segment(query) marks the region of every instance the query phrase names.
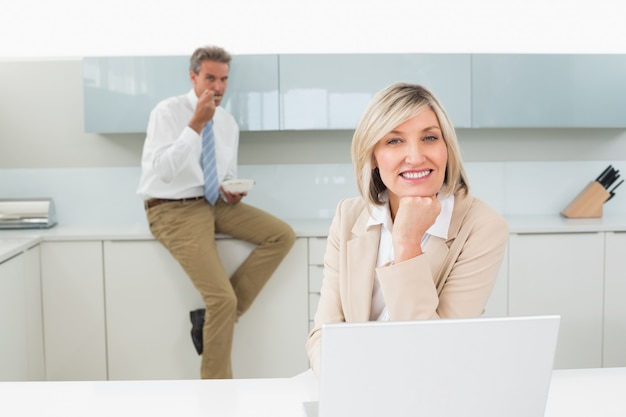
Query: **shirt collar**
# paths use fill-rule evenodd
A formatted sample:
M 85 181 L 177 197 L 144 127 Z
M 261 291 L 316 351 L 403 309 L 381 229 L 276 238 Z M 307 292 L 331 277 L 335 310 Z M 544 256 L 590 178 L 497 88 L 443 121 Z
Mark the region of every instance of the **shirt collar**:
M 441 206 L 441 212 L 437 217 L 434 224 L 425 232 L 429 235 L 434 236 L 444 239 L 448 239 L 448 233 L 454 206 L 454 194 L 442 195 L 440 192 L 437 196 Z M 385 204 L 373 206 L 366 227 L 368 228 L 375 225 L 382 225 L 389 230 L 392 231 L 392 224 L 387 194 L 386 190 L 381 197 Z

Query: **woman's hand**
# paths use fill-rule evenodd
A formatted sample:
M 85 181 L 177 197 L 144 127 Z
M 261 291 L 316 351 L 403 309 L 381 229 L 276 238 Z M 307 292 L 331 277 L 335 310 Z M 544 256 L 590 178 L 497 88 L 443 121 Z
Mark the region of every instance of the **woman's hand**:
M 426 232 L 434 223 L 441 210 L 441 206 L 436 196 L 435 195 L 428 197 L 402 197 L 393 223 L 392 235 L 392 239 L 394 250 L 394 262 L 398 263 L 422 254 L 421 242 L 423 237 Z

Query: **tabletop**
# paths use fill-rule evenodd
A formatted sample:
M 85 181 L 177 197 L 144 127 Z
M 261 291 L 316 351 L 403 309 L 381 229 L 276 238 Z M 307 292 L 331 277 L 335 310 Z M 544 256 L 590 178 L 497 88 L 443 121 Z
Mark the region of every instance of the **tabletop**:
M 17 417 L 30 416 L 71 417 L 98 416 L 134 417 L 138 416 L 163 417 L 179 416 L 192 417 L 200 416 L 241 417 L 304 417 L 303 402 L 317 399 L 317 378 L 310 370 L 291 378 L 261 379 L 151 381 L 97 381 L 57 382 L 0 382 L 0 415 Z M 626 368 L 603 368 L 599 369 L 557 370 L 553 374 L 545 417 L 623 417 L 626 413 Z

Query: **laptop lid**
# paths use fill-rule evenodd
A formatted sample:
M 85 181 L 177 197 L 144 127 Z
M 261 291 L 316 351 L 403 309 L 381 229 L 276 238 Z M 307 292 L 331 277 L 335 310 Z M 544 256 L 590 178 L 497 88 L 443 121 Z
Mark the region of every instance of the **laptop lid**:
M 463 319 L 447 319 L 395 322 L 340 323 L 326 325 L 322 328 L 320 385 L 318 417 L 378 417 L 387 415 L 397 417 L 411 416 L 446 417 L 455 416 L 474 417 L 544 417 L 551 377 L 560 321 L 560 316 L 516 317 Z

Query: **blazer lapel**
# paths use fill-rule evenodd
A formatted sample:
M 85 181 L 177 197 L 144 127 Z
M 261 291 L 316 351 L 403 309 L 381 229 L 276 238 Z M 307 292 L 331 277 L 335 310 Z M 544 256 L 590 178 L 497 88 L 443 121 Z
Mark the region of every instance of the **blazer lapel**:
M 345 312 L 347 321 L 368 321 L 371 308 L 372 295 L 375 277 L 375 272 L 381 229 L 380 225 L 373 226 L 368 229 L 366 227 L 369 214 L 365 209 L 352 229 L 353 239 L 347 243 L 348 259 L 353 260 L 359 260 L 356 262 L 352 261 L 347 263 L 347 278 L 346 282 L 348 298 L 347 303 L 348 307 Z

